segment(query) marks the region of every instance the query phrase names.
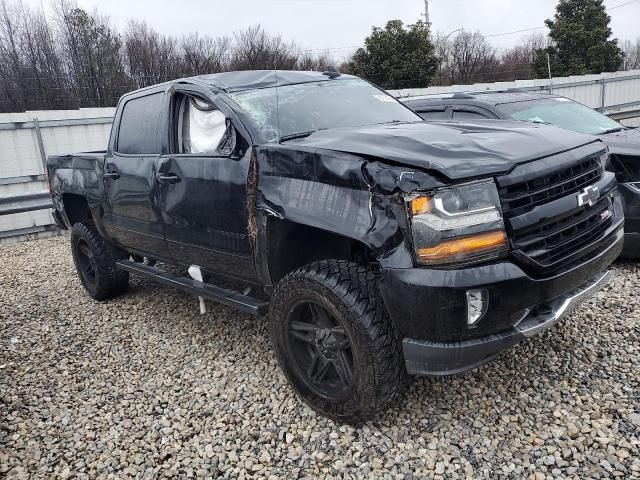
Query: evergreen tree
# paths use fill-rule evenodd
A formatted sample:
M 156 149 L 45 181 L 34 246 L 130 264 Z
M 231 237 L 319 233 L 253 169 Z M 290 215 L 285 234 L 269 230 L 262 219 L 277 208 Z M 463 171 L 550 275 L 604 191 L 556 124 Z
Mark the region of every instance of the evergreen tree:
M 561 76 L 591 74 L 615 71 L 623 64 L 624 55 L 618 45 L 618 39 L 611 39 L 610 18 L 606 11 L 602 0 L 559 0 L 554 18 L 546 20 L 546 24 L 550 31 L 549 35 L 552 40 L 552 45 L 548 48 L 537 51 L 535 62 L 535 69 L 539 76 L 546 76 L 548 71 L 546 54 L 550 54 L 552 74 Z
M 365 47 L 357 50 L 349 65 L 349 71 L 373 82 L 385 88 L 396 88 L 425 87 L 429 85 L 437 67 L 438 62 L 434 52 L 434 46 L 430 39 L 428 26 L 420 20 L 416 24 L 405 26 L 401 20 L 390 20 L 384 28 L 374 27 L 370 36 L 365 39 Z

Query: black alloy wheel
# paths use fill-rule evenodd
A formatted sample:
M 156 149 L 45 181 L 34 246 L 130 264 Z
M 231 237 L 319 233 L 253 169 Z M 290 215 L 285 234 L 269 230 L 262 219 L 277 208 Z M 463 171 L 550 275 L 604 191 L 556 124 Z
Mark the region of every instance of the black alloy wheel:
M 400 337 L 387 313 L 378 288 L 379 275 L 357 264 L 341 260 L 324 260 L 301 267 L 289 273 L 276 284 L 270 303 L 270 335 L 278 363 L 296 394 L 314 410 L 337 421 L 358 424 L 371 418 L 392 403 L 402 390 L 407 378 Z
M 82 277 L 83 281 L 87 284 L 94 287 L 96 283 L 96 260 L 87 243 L 83 238 L 78 238 L 76 242 L 77 255 L 78 271 Z
M 288 338 L 287 347 L 291 356 L 296 359 L 296 364 L 303 378 L 311 389 L 316 390 L 319 395 L 328 399 L 344 397 L 354 385 L 354 366 L 350 339 L 343 326 L 326 309 L 313 300 L 300 302 L 290 310 L 287 322 L 288 328 Z
M 115 262 L 120 258 L 127 258 L 126 253 L 119 251 L 107 243 L 102 237 L 91 220 L 85 220 L 74 224 L 71 230 L 71 249 L 75 265 L 82 284 L 91 297 L 97 300 L 105 300 L 121 294 L 127 290 L 129 276 L 128 272 L 117 269 Z

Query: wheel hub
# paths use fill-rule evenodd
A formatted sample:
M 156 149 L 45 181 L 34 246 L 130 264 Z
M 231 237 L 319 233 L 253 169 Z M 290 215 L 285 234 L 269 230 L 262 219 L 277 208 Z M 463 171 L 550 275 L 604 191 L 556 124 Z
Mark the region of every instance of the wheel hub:
M 289 339 L 288 347 L 298 366 L 299 370 L 309 386 L 317 390 L 319 394 L 330 398 L 343 393 L 352 387 L 354 374 L 354 364 L 349 336 L 344 327 L 323 307 L 314 302 L 302 302 L 292 310 L 288 321 Z
M 322 356 L 328 359 L 335 359 L 337 356 L 338 347 L 338 343 L 337 339 L 333 333 L 331 329 L 325 328 L 318 328 L 315 333 L 315 337 L 316 347 Z

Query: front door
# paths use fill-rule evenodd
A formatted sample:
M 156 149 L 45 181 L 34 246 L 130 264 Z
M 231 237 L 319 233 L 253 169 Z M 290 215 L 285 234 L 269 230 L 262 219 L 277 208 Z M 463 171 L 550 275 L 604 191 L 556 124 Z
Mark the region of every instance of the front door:
M 250 240 L 248 235 L 247 182 L 250 159 L 247 153 L 248 142 L 241 137 L 227 116 L 214 105 L 186 95 L 173 95 L 174 113 L 171 124 L 172 152 L 159 159 L 158 178 L 161 183 L 161 203 L 165 227 L 165 235 L 170 253 L 175 262 L 187 265 L 194 264 L 214 273 L 251 280 L 256 279 Z
M 103 224 L 110 237 L 128 250 L 137 252 L 154 258 L 165 259 L 171 257 L 164 236 L 164 226 L 158 203 L 159 185 L 156 178 L 160 153 L 159 130 L 164 98 L 164 91 L 157 91 L 128 99 L 121 110 L 121 114 L 115 120 L 118 129 L 115 140 L 111 147 L 112 152 L 107 157 L 104 167 L 104 180 L 107 199 Z

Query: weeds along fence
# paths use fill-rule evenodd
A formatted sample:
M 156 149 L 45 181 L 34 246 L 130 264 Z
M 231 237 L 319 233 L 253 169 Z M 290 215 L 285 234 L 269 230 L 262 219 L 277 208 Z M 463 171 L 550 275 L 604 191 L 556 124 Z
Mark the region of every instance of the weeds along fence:
M 46 155 L 106 149 L 114 108 L 85 108 L 76 110 L 33 111 L 18 113 L 0 113 L 0 243 L 57 233 L 50 211 L 51 203 L 45 179 Z M 640 126 L 640 70 L 571 77 L 554 78 L 550 81 L 553 92 L 576 100 L 600 111 L 630 126 Z M 422 95 L 444 95 L 462 91 L 496 90 L 514 88 L 536 91 L 550 91 L 550 83 L 547 79 L 517 81 L 416 89 L 392 90 L 391 94 L 399 98 Z

